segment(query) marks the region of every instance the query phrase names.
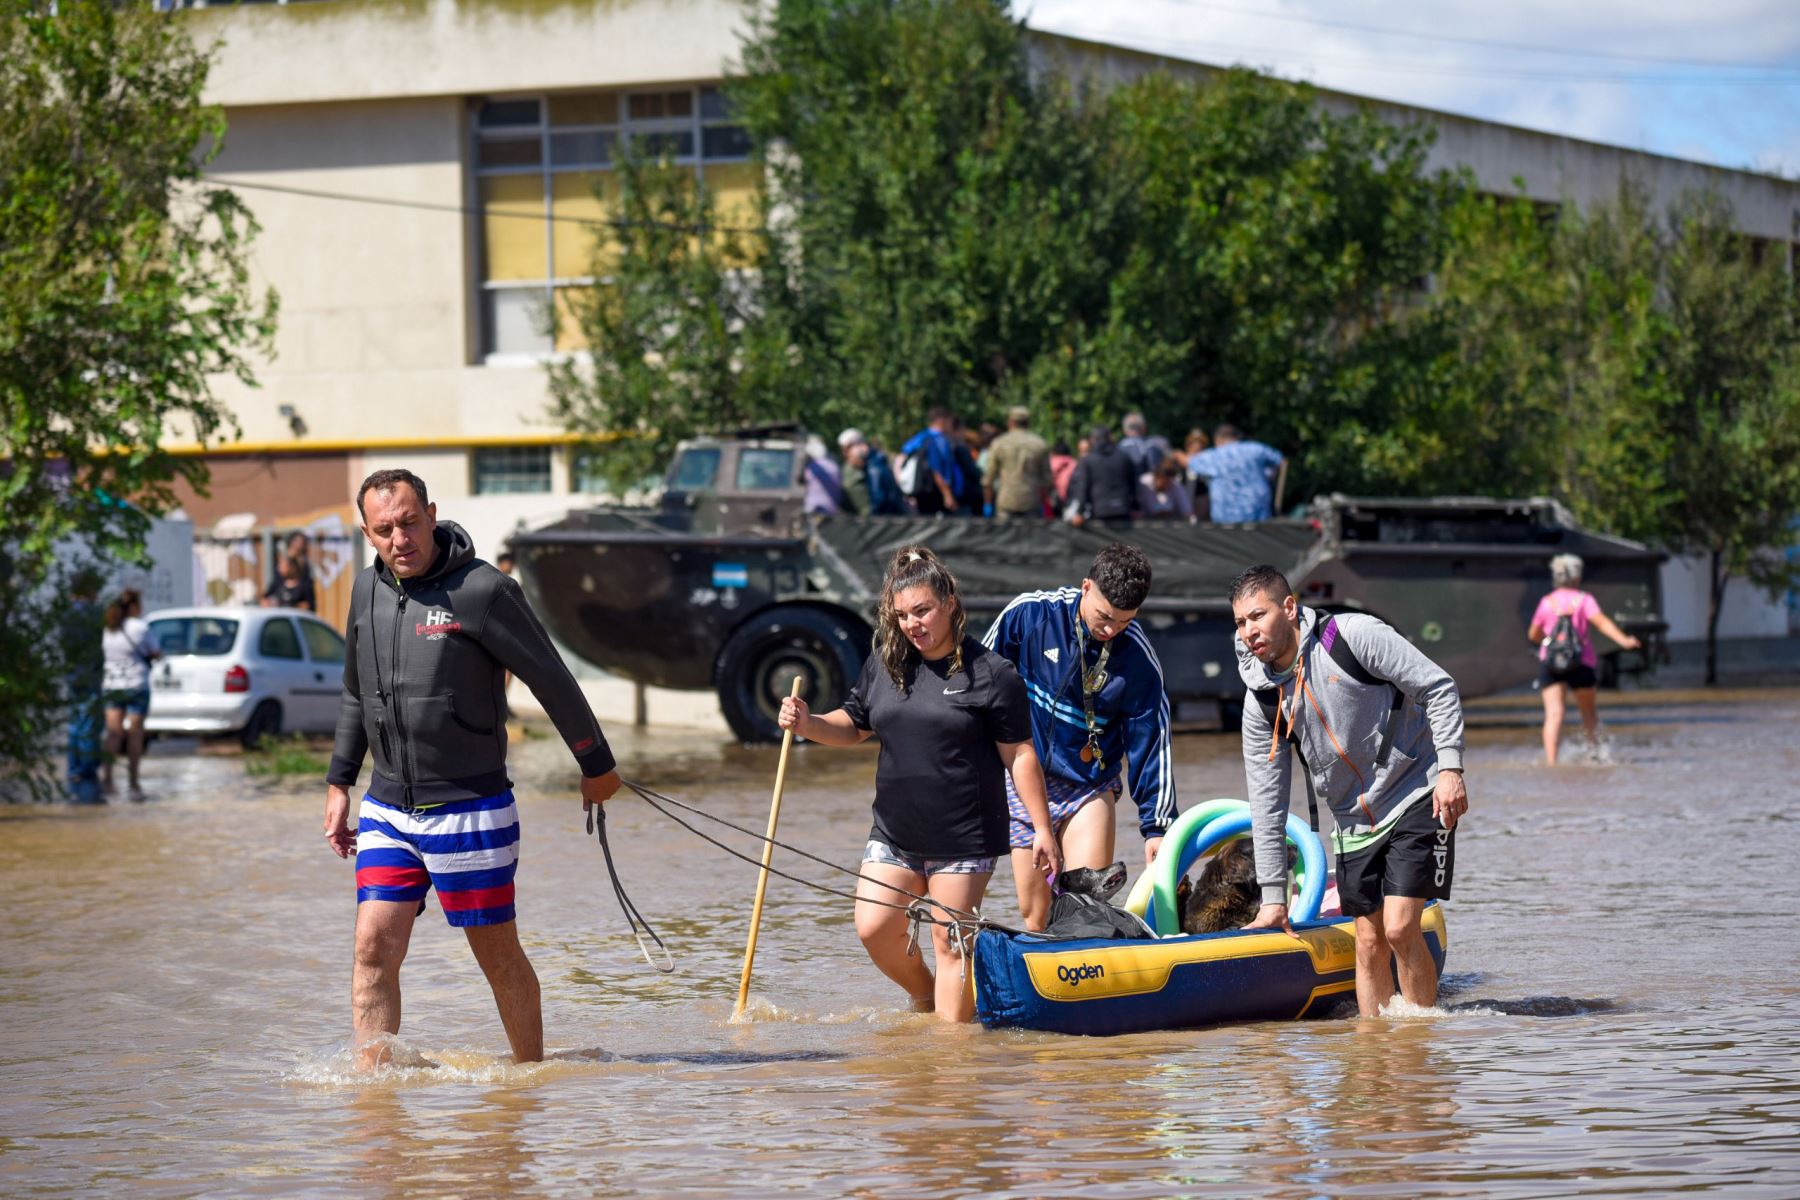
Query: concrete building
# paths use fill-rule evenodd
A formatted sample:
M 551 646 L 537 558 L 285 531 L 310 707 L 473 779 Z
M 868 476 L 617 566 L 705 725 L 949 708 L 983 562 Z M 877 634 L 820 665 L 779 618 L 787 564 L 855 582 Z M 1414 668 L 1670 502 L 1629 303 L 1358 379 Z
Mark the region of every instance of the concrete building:
M 554 345 L 536 318 L 593 277 L 590 222 L 606 211 L 594 191 L 627 141 L 664 149 L 733 207 L 756 186 L 744 136 L 723 106 L 717 84 L 737 52 L 746 10 L 735 0 L 399 0 L 172 5 L 198 42 L 217 46 L 207 99 L 225 107 L 230 132 L 211 174 L 242 189 L 263 228 L 252 253 L 257 282 L 277 289 L 282 305 L 274 356 L 258 370 L 260 389 L 219 384 L 243 431 L 235 443 L 184 447 L 211 464 L 213 495 L 186 504 L 201 530 L 230 513 L 251 525 L 348 522 L 353 485 L 371 469 L 402 464 L 420 473 L 489 554 L 518 522 L 558 512 L 599 486 L 582 449 L 549 419 L 543 358 L 579 349 L 567 335 Z M 1511 193 L 1516 179 L 1542 201 L 1610 199 L 1628 175 L 1665 200 L 1695 186 L 1719 189 L 1734 205 L 1747 233 L 1779 245 L 1791 261 L 1800 225 L 1800 184 L 1391 104 L 1379 109 L 1438 126 L 1437 163 L 1470 165 L 1485 188 Z M 1037 68 L 1117 81 L 1157 68 L 1193 75 L 1209 66 L 1045 34 L 1032 35 Z M 1328 105 L 1358 104 L 1357 97 L 1325 92 Z

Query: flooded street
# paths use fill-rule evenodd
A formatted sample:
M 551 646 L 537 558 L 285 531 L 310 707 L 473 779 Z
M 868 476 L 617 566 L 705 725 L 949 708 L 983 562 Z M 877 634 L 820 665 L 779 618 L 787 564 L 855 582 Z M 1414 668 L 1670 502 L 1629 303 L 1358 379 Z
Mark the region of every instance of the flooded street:
M 648 969 L 626 930 L 594 841 L 584 836 L 567 753 L 552 739 L 514 746 L 524 837 L 518 900 L 522 932 L 543 984 L 548 1064 L 513 1067 L 480 971 L 435 902 L 419 921 L 405 975 L 404 1057 L 437 1062 L 357 1078 L 346 1067 L 353 872 L 321 839 L 322 782 L 250 780 L 231 755 L 158 755 L 145 763 L 146 805 L 0 811 L 0 860 L 9 914 L 0 938 L 0 1195 L 196 1196 L 1244 1196 L 1800 1195 L 1800 990 L 1793 868 L 1800 851 L 1800 691 L 1606 695 L 1611 762 L 1540 768 L 1535 697 L 1479 707 L 1472 715 L 1468 775 L 1472 807 L 1458 850 L 1443 1013 L 1393 1021 L 1328 1020 L 1094 1039 L 940 1026 L 899 1010 L 899 993 L 866 962 L 843 902 L 772 880 L 757 959 L 752 1022 L 729 1024 L 756 873 L 622 793 L 608 823 L 625 886 L 677 957 L 672 977 Z M 777 755 L 674 732 L 611 731 L 626 776 L 757 830 L 764 824 Z M 799 747 L 790 770 L 780 838 L 854 867 L 867 830 L 875 752 Z M 1202 732 L 1176 737 L 1181 805 L 1244 791 L 1237 738 Z M 989 914 L 1007 921 L 1016 911 L 1004 866 L 990 890 Z M 1121 857 L 1142 867 L 1134 813 L 1121 810 Z M 837 887 L 849 881 L 779 852 L 776 865 Z

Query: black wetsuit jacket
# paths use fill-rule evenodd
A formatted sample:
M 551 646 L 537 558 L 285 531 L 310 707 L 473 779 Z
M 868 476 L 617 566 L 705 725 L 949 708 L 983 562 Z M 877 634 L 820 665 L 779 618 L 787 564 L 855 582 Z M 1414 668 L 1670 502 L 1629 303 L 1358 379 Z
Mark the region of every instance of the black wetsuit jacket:
M 354 785 L 366 751 L 373 749 L 374 768 L 368 791 L 376 800 L 399 807 L 427 806 L 498 794 L 507 789 L 504 673 L 510 671 L 530 688 L 571 750 L 584 776 L 599 776 L 614 768 L 614 759 L 588 703 L 513 579 L 476 557 L 468 534 L 452 522 L 440 522 L 435 530 L 436 555 L 430 569 L 417 579 L 397 580 L 383 561 L 362 571 L 354 582 L 348 628 L 342 700 L 328 782 L 345 787 Z

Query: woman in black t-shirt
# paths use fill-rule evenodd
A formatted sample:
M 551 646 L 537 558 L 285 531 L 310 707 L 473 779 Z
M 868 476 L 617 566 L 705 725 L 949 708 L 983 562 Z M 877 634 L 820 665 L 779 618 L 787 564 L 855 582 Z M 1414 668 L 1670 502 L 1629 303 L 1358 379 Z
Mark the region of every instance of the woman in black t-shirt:
M 1013 665 L 965 634 L 966 617 L 952 575 L 928 548 L 911 546 L 898 550 L 884 578 L 875 648 L 841 709 L 813 716 L 804 701 L 792 697 L 783 702 L 779 725 L 823 745 L 850 746 L 880 734 L 873 824 L 865 851 L 855 913 L 856 930 L 876 967 L 906 990 L 918 1011 L 934 1011 L 946 1021 L 971 1021 L 974 1010 L 972 979 L 966 969 L 952 969 L 952 957 L 968 953 L 943 925 L 932 927 L 937 976 L 909 952 L 906 912 L 882 905 L 904 902 L 896 887 L 966 912 L 980 904 L 997 858 L 1009 852 L 1004 774 L 1010 769 L 1016 789 L 1032 818 L 1034 868 L 1049 871 L 1059 865 L 1041 770 L 1033 748 L 1027 694 Z

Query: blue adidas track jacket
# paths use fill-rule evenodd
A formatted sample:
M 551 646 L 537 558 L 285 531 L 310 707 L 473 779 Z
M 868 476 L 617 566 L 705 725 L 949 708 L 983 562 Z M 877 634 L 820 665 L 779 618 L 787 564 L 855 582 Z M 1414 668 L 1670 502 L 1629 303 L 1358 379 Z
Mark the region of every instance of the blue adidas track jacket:
M 1169 731 L 1170 713 L 1161 667 L 1147 638 L 1135 622 L 1113 641 L 1105 685 L 1093 700 L 1104 766 L 1082 762 L 1080 752 L 1087 742 L 1077 635 L 1079 588 L 1023 593 L 1006 607 L 984 637 L 984 644 L 1014 663 L 1030 696 L 1035 750 L 1051 779 L 1097 787 L 1119 775 L 1122 761 L 1130 760 L 1129 793 L 1139 808 L 1141 833 L 1147 838 L 1162 836 L 1177 814 Z M 1087 638 L 1087 664 L 1097 661 L 1102 643 Z

